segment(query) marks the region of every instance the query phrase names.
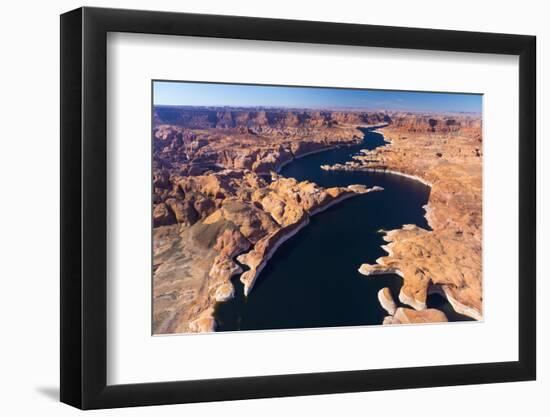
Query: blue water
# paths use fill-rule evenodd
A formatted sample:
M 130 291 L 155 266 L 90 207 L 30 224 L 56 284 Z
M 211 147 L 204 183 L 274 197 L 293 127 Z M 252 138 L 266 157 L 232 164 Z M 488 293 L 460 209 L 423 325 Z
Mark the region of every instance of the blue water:
M 362 149 L 372 149 L 385 144 L 383 135 L 365 128 L 362 144 L 325 151 L 298 159 L 283 168 L 280 175 L 295 178 L 300 181 L 308 180 L 324 187 L 343 186 L 361 184 L 371 187 L 377 185 L 385 189 L 381 192 L 373 192 L 348 199 L 311 218 L 310 224 L 282 245 L 275 253 L 259 276 L 249 296 L 243 296 L 243 286 L 237 275 L 232 281 L 236 288 L 234 299 L 217 305 L 215 315 L 218 331 L 282 329 L 381 324 L 386 314 L 378 302 L 377 293 L 382 287 L 389 287 L 398 305 L 397 298 L 403 279 L 393 273 L 368 278 L 356 271 L 362 263 L 373 263 L 379 257 L 387 254 L 380 247 L 384 242 L 379 231 L 399 228 L 406 223 L 429 229 L 422 206 L 428 202 L 430 188 L 417 181 L 396 175 L 370 172 L 322 171 L 319 166 L 326 164 L 345 163 Z M 427 306 L 442 309 L 451 321 L 467 320 L 468 318 L 457 314 L 442 296 L 430 295 Z

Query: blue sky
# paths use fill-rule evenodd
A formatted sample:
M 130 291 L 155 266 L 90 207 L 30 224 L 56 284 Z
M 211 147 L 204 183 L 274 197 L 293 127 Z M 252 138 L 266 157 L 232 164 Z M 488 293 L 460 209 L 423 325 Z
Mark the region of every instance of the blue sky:
M 154 105 L 220 106 L 255 106 L 309 108 L 355 108 L 397 110 L 455 112 L 482 112 L 482 95 L 376 90 L 363 90 L 305 87 L 289 87 L 230 84 L 154 81 Z

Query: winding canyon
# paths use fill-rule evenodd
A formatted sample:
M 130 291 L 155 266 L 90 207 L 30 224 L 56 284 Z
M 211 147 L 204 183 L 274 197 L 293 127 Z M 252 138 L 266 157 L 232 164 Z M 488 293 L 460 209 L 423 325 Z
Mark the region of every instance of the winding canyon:
M 154 107 L 153 149 L 153 334 L 234 330 L 432 322 L 482 318 L 481 258 L 481 119 L 470 115 L 428 115 L 412 113 L 264 109 Z

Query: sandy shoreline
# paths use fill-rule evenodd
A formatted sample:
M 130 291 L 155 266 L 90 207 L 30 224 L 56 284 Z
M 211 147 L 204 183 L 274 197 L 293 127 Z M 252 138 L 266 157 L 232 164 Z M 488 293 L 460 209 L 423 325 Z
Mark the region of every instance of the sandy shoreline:
M 309 224 L 309 215 L 305 220 L 294 226 L 294 228 L 285 234 L 283 230 L 282 235 L 264 257 L 260 264 L 256 268 L 256 273 L 253 279 L 249 283 L 245 282 L 241 279 L 244 286 L 244 295 L 248 296 L 258 278 L 258 277 L 276 251 L 281 245 L 294 236 L 301 230 Z

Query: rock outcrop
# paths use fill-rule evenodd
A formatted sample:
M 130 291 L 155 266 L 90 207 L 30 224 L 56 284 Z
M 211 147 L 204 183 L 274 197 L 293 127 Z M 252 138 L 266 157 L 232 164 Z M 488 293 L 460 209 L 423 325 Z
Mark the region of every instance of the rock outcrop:
M 435 309 L 426 309 L 419 311 L 407 308 L 401 308 L 401 307 L 396 310 L 395 314 L 384 318 L 383 325 L 406 324 L 435 323 L 448 321 L 445 315 L 442 311 Z
M 387 312 L 390 316 L 393 316 L 396 312 L 397 307 L 394 300 L 390 290 L 390 289 L 386 287 L 379 290 L 378 295 L 378 299 L 381 305 Z

